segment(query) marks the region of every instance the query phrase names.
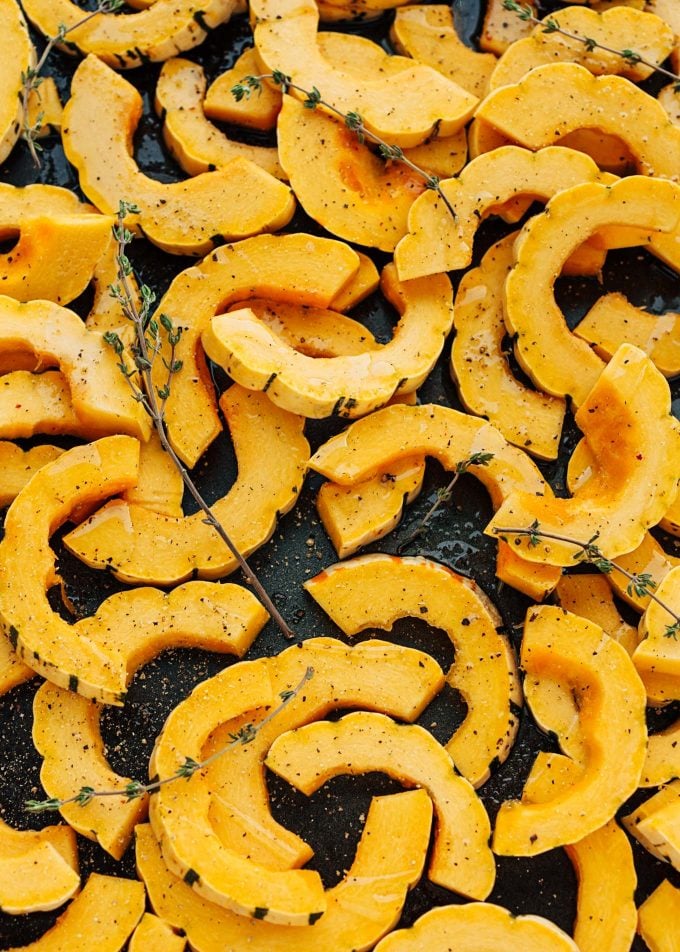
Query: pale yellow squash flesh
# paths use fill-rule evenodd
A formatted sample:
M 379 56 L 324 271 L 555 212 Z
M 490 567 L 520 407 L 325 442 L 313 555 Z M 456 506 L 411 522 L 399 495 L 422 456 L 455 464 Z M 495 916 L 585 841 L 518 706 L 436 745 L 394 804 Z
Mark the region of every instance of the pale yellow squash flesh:
M 213 794 L 210 817 L 223 845 L 271 869 L 288 869 L 300 866 L 310 858 L 312 850 L 304 840 L 276 822 L 271 814 L 265 776 L 264 760 L 273 740 L 282 733 L 325 716 L 335 708 L 361 708 L 380 711 L 407 722 L 415 720 L 444 685 L 444 674 L 427 654 L 374 640 L 349 648 L 329 638 L 305 641 L 303 650 L 287 651 L 271 662 L 269 670 L 276 693 L 294 688 L 310 665 L 314 670 L 314 677 L 306 684 L 303 697 L 291 702 L 275 721 L 262 727 L 253 743 L 233 749 L 229 759 L 219 759 L 210 767 L 208 781 Z M 206 751 L 206 755 L 229 741 L 229 735 L 243 726 L 243 719 L 237 719 L 217 729 Z
M 633 662 L 649 693 L 665 702 L 680 699 L 680 640 L 676 635 L 669 637 L 667 633 L 668 627 L 675 623 L 675 617 L 663 606 L 668 606 L 676 615 L 680 613 L 680 567 L 674 567 L 655 589 L 654 593 L 663 605 L 651 599 L 640 622 L 640 634 L 642 638 L 633 655 Z M 666 688 L 659 692 L 657 687 L 662 681 Z
M 669 728 L 649 736 L 647 755 L 640 782 L 640 787 L 655 787 L 660 786 L 680 777 L 680 720 L 676 720 Z
M 6 914 L 17 915 L 40 911 L 48 911 L 57 908 L 74 895 L 80 886 L 77 845 L 74 831 L 65 826 L 49 826 L 40 831 L 16 830 L 0 820 L 0 909 Z
M 680 931 L 680 889 L 672 885 L 669 880 L 664 880 L 639 908 L 638 913 L 639 920 L 638 931 L 651 952 L 676 952 L 677 947 L 676 938 Z
M 73 409 L 81 423 L 98 431 L 125 433 L 144 439 L 149 437 L 151 425 L 146 413 L 134 399 L 128 383 L 119 370 L 119 359 L 100 333 L 88 330 L 75 313 L 48 301 L 18 302 L 11 298 L 0 296 L 0 351 L 26 351 L 35 355 L 33 366 L 37 369 L 59 366 L 67 380 Z
M 563 576 L 556 588 L 556 597 L 560 606 L 570 612 L 588 619 L 598 625 L 625 648 L 629 655 L 632 655 L 640 640 L 640 636 L 636 628 L 624 620 L 615 605 L 611 588 L 606 577 L 598 573 Z
M 430 881 L 470 898 L 483 900 L 492 891 L 495 878 L 495 862 L 488 845 L 490 824 L 484 808 L 470 784 L 455 773 L 451 758 L 430 733 L 418 725 L 400 725 L 382 713 L 358 712 L 346 715 L 336 722 L 319 721 L 282 734 L 273 742 L 266 759 L 266 765 L 278 775 L 309 796 L 331 778 L 343 774 L 360 774 L 372 771 L 384 772 L 408 786 L 422 786 L 432 799 L 436 817 L 434 846 L 428 871 Z
M 535 68 L 517 84 L 499 88 L 488 96 L 476 112 L 476 116 L 522 145 L 532 149 L 542 149 L 575 130 L 594 128 L 606 134 L 619 137 L 633 154 L 638 171 L 646 175 L 680 180 L 680 170 L 677 157 L 680 149 L 680 129 L 672 124 L 662 106 L 650 96 L 624 78 L 616 76 L 594 77 L 585 67 L 569 63 L 557 63 Z
M 514 16 L 508 16 L 508 12 L 503 5 L 503 0 L 488 0 L 485 13 L 479 44 L 481 49 L 499 56 L 514 42 L 531 34 L 533 28 L 531 23 Z M 533 16 L 537 15 L 535 0 L 528 0 L 526 6 L 530 9 Z
M 631 814 L 623 818 L 623 823 L 628 830 L 648 852 L 658 859 L 671 864 L 675 869 L 680 871 L 680 780 L 674 780 L 645 801 Z
M 282 99 L 280 89 L 268 83 L 263 84 L 260 92 L 237 101 L 231 91 L 236 84 L 242 82 L 246 77 L 261 74 L 261 64 L 253 46 L 245 49 L 231 68 L 221 72 L 207 90 L 203 106 L 205 115 L 212 119 L 252 128 L 262 131 L 267 131 L 274 128 Z
M 4 162 L 12 150 L 18 139 L 22 128 L 22 114 L 20 95 L 23 86 L 22 75 L 34 61 L 35 55 L 26 24 L 20 7 L 16 0 L 0 0 L 0 31 L 6 42 L 0 69 L 0 163 Z
M 401 65 L 395 57 L 391 75 L 360 81 L 355 75 L 334 66 L 322 53 L 317 40 L 318 10 L 312 0 L 300 3 L 296 0 L 258 0 L 251 5 L 250 13 L 254 24 L 254 40 L 260 57 L 269 70 L 278 69 L 291 76 L 293 82 L 306 90 L 315 86 L 323 90 L 324 98 L 342 112 L 359 111 L 368 129 L 391 143 L 405 148 L 418 145 L 428 138 L 437 123 L 441 135 L 448 136 L 457 132 L 470 117 L 477 103 L 476 98 L 432 69 L 405 59 Z
M 483 98 L 487 92 L 489 78 L 493 71 L 497 61 L 493 54 L 477 52 L 463 43 L 455 30 L 451 7 L 435 5 L 431 6 L 411 6 L 397 11 L 390 33 L 390 38 L 397 51 L 431 67 L 479 98 Z
M 375 948 L 374 952 L 419 952 L 426 949 L 454 949 L 458 952 L 497 952 L 500 948 L 507 952 L 578 952 L 578 948 L 569 936 L 548 920 L 537 916 L 516 916 L 506 909 L 492 903 L 468 903 L 463 905 L 445 906 L 432 909 L 417 920 L 410 929 L 399 930 L 386 937 Z
M 630 658 L 624 649 L 593 623 L 558 608 L 544 606 L 529 609 L 524 631 L 521 665 L 530 677 L 547 676 L 565 681 L 579 692 L 581 726 L 586 756 L 582 772 L 574 783 L 544 804 L 528 804 L 517 801 L 505 801 L 497 815 L 493 844 L 494 851 L 501 855 L 533 856 L 558 846 L 574 843 L 603 826 L 637 787 L 644 763 L 647 735 L 645 720 L 645 691 Z
M 631 63 L 622 57 L 597 47 L 590 51 L 580 42 L 557 32 L 547 34 L 542 26 L 537 25 L 530 37 L 523 39 L 503 54 L 489 80 L 489 91 L 519 82 L 530 70 L 549 63 L 564 62 L 578 63 L 594 75 L 619 74 L 637 83 L 652 75 L 653 67 L 642 63 Z M 649 62 L 659 65 L 667 58 L 674 45 L 673 31 L 661 19 L 651 14 L 623 7 L 616 7 L 601 13 L 590 9 L 570 7 L 551 16 L 565 31 L 594 39 L 598 43 L 616 50 L 633 49 Z
M 483 257 L 480 266 L 469 271 L 459 284 L 454 303 L 454 324 L 456 331 L 451 353 L 451 370 L 462 400 L 467 410 L 492 422 L 509 442 L 542 459 L 556 459 L 566 407 L 564 400 L 531 389 L 514 377 L 502 348 L 506 333 L 502 297 L 504 281 L 513 264 L 514 233 L 496 243 Z
M 503 504 L 485 529 L 486 534 L 508 538 L 500 529 L 528 527 L 537 519 L 541 530 L 584 543 L 595 536 L 601 550 L 609 559 L 630 552 L 643 541 L 647 529 L 659 522 L 676 496 L 680 447 L 680 424 L 671 414 L 669 385 L 644 353 L 630 345 L 622 345 L 605 369 L 576 415 L 576 423 L 583 431 L 597 464 L 593 474 L 570 499 L 540 498 L 519 491 Z M 528 545 L 526 538 L 515 536 L 518 552 L 528 560 L 564 566 L 572 565 L 582 550 L 572 542 L 542 538 L 537 546 Z
M 212 382 L 200 345 L 201 334 L 216 313 L 224 312 L 232 303 L 263 297 L 320 307 L 334 306 L 335 299 L 350 289 L 362 266 L 362 260 L 354 250 L 340 242 L 304 234 L 292 234 L 281 236 L 259 236 L 219 248 L 198 265 L 182 272 L 174 279 L 159 305 L 157 312 L 171 314 L 176 325 L 184 329 L 174 357 L 183 361 L 183 371 L 175 376 L 165 411 L 170 442 L 184 463 L 192 468 L 222 429 Z M 165 383 L 165 372 L 158 361 L 153 380 L 159 387 Z M 163 357 L 170 359 L 170 349 L 164 341 Z
M 580 952 L 629 952 L 636 931 L 637 917 L 634 894 L 637 886 L 637 878 L 632 849 L 628 838 L 613 818 L 583 839 L 565 847 L 578 879 L 577 906 L 573 936 Z M 560 755 L 539 753 L 523 790 L 523 800 L 538 803 L 552 800 L 556 794 L 568 789 L 579 778 L 580 767 L 568 758 Z
M 439 194 L 433 191 L 426 192 L 412 204 L 408 217 L 408 234 L 399 243 L 395 252 L 395 262 L 399 276 L 403 280 L 464 268 L 471 263 L 474 237 L 482 219 L 517 196 L 548 201 L 558 192 L 581 183 L 602 181 L 602 174 L 591 158 L 582 153 L 556 146 L 535 152 L 513 145 L 508 145 L 481 155 L 468 164 L 458 176 L 440 183 L 441 190 L 456 213 L 455 220 Z
M 249 160 L 237 157 L 226 169 L 208 173 L 180 182 L 165 184 L 150 178 L 139 169 L 132 153 L 132 138 L 142 112 L 142 99 L 134 87 L 94 55 L 89 55 L 78 67 L 72 81 L 72 94 L 64 112 L 63 143 L 67 158 L 77 168 L 81 189 L 100 210 L 116 215 L 121 200 L 135 204 L 141 211 L 127 216 L 125 223 L 169 253 L 199 255 L 211 250 L 217 235 L 230 240 L 281 228 L 293 215 L 295 204 L 288 188 Z
M 83 889 L 62 914 L 53 927 L 49 929 L 37 940 L 31 944 L 8 948 L 7 952 L 58 952 L 84 949 L 83 937 L 87 935 L 87 945 L 102 952 L 120 952 L 143 914 L 145 903 L 145 891 L 142 883 L 124 878 L 92 873 Z
M 297 952 L 315 952 L 330 947 L 336 952 L 367 952 L 398 920 L 408 889 L 414 885 L 422 873 L 430 832 L 432 809 L 430 798 L 422 789 L 372 799 L 355 858 L 345 877 L 334 887 L 326 892 L 327 912 L 313 925 L 296 927 L 292 936 L 290 927 L 237 915 L 205 900 L 166 867 L 150 827 L 137 827 L 136 864 L 154 909 L 175 927 L 185 931 L 191 944 L 205 952 L 224 952 L 225 948 L 247 948 L 255 952 L 288 952 L 292 940 Z
M 163 448 L 158 435 L 154 431 L 148 442 L 140 445 L 139 473 L 136 485 L 122 494 L 122 498 L 131 505 L 143 507 L 172 518 L 183 518 L 182 506 L 184 486 L 181 476 L 169 455 Z
M 162 919 L 149 913 L 145 913 L 130 939 L 127 952 L 184 952 L 186 945 L 186 940 L 184 936 L 177 935 L 169 925 Z
M 73 45 L 83 54 L 93 54 L 117 69 L 133 68 L 149 61 L 162 61 L 194 47 L 204 40 L 209 30 L 228 20 L 237 7 L 235 0 L 205 0 L 200 9 L 190 0 L 156 0 L 145 9 L 132 13 L 103 13 L 78 26 L 85 17 L 83 9 L 71 0 L 27 0 L 25 7 L 26 16 L 46 37 L 56 36 L 61 25 L 68 27 L 68 45 Z
M 397 618 L 418 616 L 434 628 L 444 630 L 455 647 L 455 660 L 447 675 L 448 685 L 461 693 L 467 706 L 466 718 L 445 745 L 458 770 L 476 788 L 491 776 L 491 763 L 503 763 L 511 750 L 519 723 L 517 712 L 522 702 L 513 651 L 501 630 L 502 621 L 492 603 L 475 584 L 440 565 L 422 558 L 399 558 L 377 553 L 329 567 L 303 585 L 307 591 L 346 635 L 353 636 L 369 627 L 390 631 Z M 368 590 L 377 593 L 374 598 L 366 600 Z
M 0 507 L 8 506 L 37 471 L 47 463 L 57 458 L 64 451 L 60 448 L 46 444 L 39 445 L 27 450 L 11 442 L 0 441 Z
M 672 377 L 680 373 L 680 313 L 669 312 L 659 315 L 651 314 L 633 305 L 621 293 L 613 292 L 600 297 L 575 329 L 574 333 L 592 346 L 600 357 L 609 361 L 622 342 L 634 344 L 648 354 L 658 369 L 667 377 Z
M 323 358 L 310 358 L 293 350 L 248 309 L 216 316 L 201 338 L 206 353 L 240 384 L 254 390 L 265 391 L 273 403 L 289 411 L 316 418 L 338 415 L 351 418 L 362 415 L 384 404 L 396 394 L 407 394 L 417 389 L 433 368 L 453 321 L 451 283 L 444 273 L 423 281 L 399 282 L 392 266 L 388 264 L 382 273 L 381 288 L 386 298 L 398 311 L 400 318 L 391 341 L 377 350 L 354 356 Z
M 265 394 L 249 391 L 234 385 L 223 394 L 220 405 L 227 421 L 237 458 L 238 472 L 236 481 L 226 494 L 212 505 L 213 514 L 227 527 L 231 538 L 245 556 L 270 540 L 279 518 L 295 504 L 301 490 L 309 454 L 309 445 L 303 434 L 304 419 L 282 410 L 271 403 Z M 109 503 L 64 537 L 65 546 L 79 558 L 94 568 L 107 569 L 123 581 L 168 585 L 196 576 L 212 579 L 223 577 L 238 568 L 234 555 L 199 511 L 189 516 L 170 516 L 144 506 L 120 500 Z M 263 439 L 271 455 L 268 467 L 260 465 Z
M 244 144 L 231 139 L 207 119 L 204 110 L 206 83 L 205 73 L 200 66 L 188 60 L 176 57 L 164 63 L 157 83 L 155 97 L 155 108 L 163 123 L 163 134 L 166 145 L 183 170 L 190 176 L 227 167 L 230 162 L 237 158 L 244 158 L 258 165 L 271 175 L 281 179 L 286 178 L 279 163 L 276 148 Z

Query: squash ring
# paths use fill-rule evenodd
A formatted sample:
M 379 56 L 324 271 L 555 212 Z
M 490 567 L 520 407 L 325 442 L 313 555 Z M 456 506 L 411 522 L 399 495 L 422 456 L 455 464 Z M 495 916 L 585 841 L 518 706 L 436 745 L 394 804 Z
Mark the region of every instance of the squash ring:
M 68 826 L 49 826 L 39 831 L 27 830 L 16 830 L 0 820 L 0 908 L 3 913 L 14 915 L 55 909 L 73 896 L 80 886 L 77 843 L 74 831 Z

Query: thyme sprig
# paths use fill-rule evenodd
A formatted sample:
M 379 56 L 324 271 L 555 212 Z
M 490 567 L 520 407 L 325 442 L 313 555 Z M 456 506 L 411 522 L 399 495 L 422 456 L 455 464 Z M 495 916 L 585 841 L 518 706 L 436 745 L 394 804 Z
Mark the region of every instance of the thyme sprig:
M 237 102 L 247 99 L 255 92 L 261 93 L 264 80 L 270 80 L 285 93 L 291 90 L 295 90 L 305 97 L 303 104 L 305 108 L 313 110 L 321 106 L 342 120 L 345 126 L 356 135 L 358 141 L 363 144 L 367 141 L 377 145 L 379 155 L 386 160 L 398 162 L 406 166 L 423 179 L 427 188 L 435 192 L 441 199 L 454 220 L 457 216 L 453 207 L 441 188 L 439 177 L 420 167 L 407 157 L 401 147 L 387 142 L 366 127 L 360 114 L 356 111 L 343 112 L 323 98 L 316 86 L 309 90 L 293 82 L 289 76 L 275 69 L 270 73 L 258 75 L 249 75 L 232 87 L 231 92 Z
M 230 735 L 231 741 L 200 762 L 187 756 L 174 773 L 168 777 L 154 780 L 146 784 L 132 780 L 123 788 L 115 790 L 97 790 L 90 786 L 83 786 L 72 796 L 64 799 L 50 798 L 43 800 L 35 800 L 31 799 L 24 801 L 25 812 L 33 813 L 54 812 L 73 802 L 83 807 L 96 798 L 119 797 L 129 802 L 156 791 L 163 786 L 181 779 L 189 779 L 196 773 L 202 770 L 237 746 L 252 743 L 260 731 L 285 709 L 313 676 L 313 668 L 307 667 L 300 681 L 293 689 L 285 690 L 279 694 L 280 702 L 263 720 L 256 724 L 251 722 L 244 725 L 236 732 Z
M 181 338 L 181 327 L 177 327 L 168 314 L 160 314 L 157 319 L 150 314 L 157 295 L 146 285 L 140 285 L 141 304 L 138 308 L 130 283 L 133 269 L 125 250 L 133 238 L 132 232 L 125 226 L 125 219 L 130 215 L 139 214 L 140 208 L 121 200 L 113 232 L 117 245 L 118 283 L 110 287 L 110 293 L 119 303 L 125 316 L 134 328 L 134 341 L 131 348 L 133 365 L 127 363 L 125 344 L 117 332 L 109 331 L 104 334 L 104 339 L 113 349 L 119 359 L 118 367 L 130 386 L 134 397 L 150 417 L 161 443 L 180 475 L 184 485 L 205 516 L 204 522 L 212 527 L 231 552 L 242 570 L 245 581 L 250 584 L 285 637 L 292 640 L 295 636 L 257 576 L 201 494 L 169 441 L 166 428 L 165 410 L 173 376 L 182 370 L 182 361 L 176 358 L 175 349 Z M 161 357 L 167 374 L 163 386 L 155 386 L 152 379 L 152 369 L 162 350 L 163 332 L 170 346 L 170 357 Z
M 86 14 L 81 20 L 69 27 L 64 24 L 60 24 L 56 35 L 49 37 L 40 57 L 34 66 L 30 66 L 20 74 L 22 86 L 19 95 L 21 107 L 21 136 L 26 142 L 35 166 L 39 168 L 41 164 L 38 154 L 43 149 L 37 141 L 43 126 L 44 113 L 39 113 L 35 122 L 31 124 L 29 120 L 29 100 L 32 92 L 36 92 L 43 81 L 42 71 L 54 47 L 63 41 L 70 32 L 80 27 L 99 14 L 113 13 L 123 6 L 123 0 L 99 0 L 96 9 Z
M 505 536 L 510 535 L 527 537 L 529 546 L 533 548 L 539 546 L 542 539 L 553 540 L 576 546 L 578 550 L 573 557 L 575 561 L 591 563 L 597 570 L 606 575 L 616 571 L 628 579 L 627 593 L 639 597 L 648 597 L 665 610 L 675 620 L 667 626 L 663 636 L 677 640 L 680 635 L 680 615 L 654 593 L 657 584 L 650 573 L 632 573 L 614 561 L 605 556 L 597 544 L 598 532 L 585 542 L 541 529 L 537 519 L 530 526 L 525 528 L 507 527 L 494 527 L 492 531 L 506 541 Z
M 600 49 L 620 57 L 630 65 L 641 64 L 666 77 L 674 82 L 674 92 L 680 92 L 680 76 L 666 69 L 631 49 L 618 50 L 601 43 L 593 38 L 574 33 L 563 28 L 554 15 L 541 19 L 535 16 L 532 8 L 515 0 L 503 0 L 503 6 L 506 10 L 516 13 L 520 20 L 540 26 L 543 33 L 548 34 L 558 33 L 564 36 L 582 44 L 588 52 Z
M 453 490 L 459 479 L 471 466 L 487 466 L 494 457 L 493 453 L 476 452 L 456 464 L 453 476 L 447 486 L 438 490 L 434 502 L 414 529 L 398 547 L 399 554 L 406 550 L 414 541 L 425 533 L 427 527 L 435 513 L 442 505 L 450 503 L 452 496 Z

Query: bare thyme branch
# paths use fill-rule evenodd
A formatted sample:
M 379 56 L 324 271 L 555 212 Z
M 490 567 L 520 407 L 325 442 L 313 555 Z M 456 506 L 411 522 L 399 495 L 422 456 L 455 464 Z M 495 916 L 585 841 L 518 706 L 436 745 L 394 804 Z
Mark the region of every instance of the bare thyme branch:
M 573 557 L 575 561 L 582 561 L 591 564 L 603 574 L 608 575 L 615 570 L 628 579 L 627 593 L 639 597 L 648 597 L 659 605 L 675 620 L 666 626 L 665 637 L 677 639 L 680 634 L 680 615 L 676 612 L 654 592 L 657 584 L 650 573 L 632 573 L 614 561 L 606 557 L 596 543 L 599 536 L 599 531 L 585 542 L 561 535 L 542 530 L 538 521 L 534 520 L 530 526 L 525 528 L 509 527 L 494 527 L 493 532 L 507 542 L 506 536 L 528 537 L 530 548 L 539 545 L 541 539 L 553 540 L 576 546 L 578 550 Z
M 600 49 L 620 57 L 630 65 L 641 64 L 666 77 L 673 81 L 675 92 L 680 92 L 680 76 L 649 60 L 633 50 L 629 49 L 618 50 L 601 43 L 593 38 L 580 35 L 562 28 L 559 22 L 553 15 L 542 19 L 536 17 L 532 8 L 515 0 L 503 0 L 503 6 L 506 10 L 516 13 L 519 19 L 540 26 L 542 32 L 547 34 L 558 33 L 584 45 L 588 52 Z
M 115 790 L 97 790 L 90 786 L 84 786 L 74 795 L 65 799 L 49 798 L 42 800 L 24 800 L 24 808 L 26 812 L 35 813 L 54 812 L 71 803 L 85 806 L 96 798 L 118 797 L 123 798 L 128 802 L 154 792 L 163 786 L 181 779 L 188 779 L 211 764 L 236 746 L 249 744 L 255 739 L 260 731 L 284 710 L 300 692 L 304 686 L 314 675 L 313 668 L 307 667 L 299 683 L 292 689 L 281 692 L 279 704 L 258 724 L 250 723 L 243 726 L 237 733 L 230 735 L 230 742 L 202 761 L 198 761 L 188 756 L 171 776 L 144 784 L 137 781 L 130 781 L 124 788 Z
M 423 179 L 427 188 L 437 193 L 454 220 L 457 218 L 456 212 L 441 188 L 439 177 L 426 171 L 408 158 L 401 147 L 389 143 L 371 131 L 367 129 L 360 114 L 354 110 L 344 113 L 336 107 L 322 98 L 320 91 L 314 86 L 310 91 L 291 81 L 291 77 L 275 69 L 272 73 L 246 76 L 243 80 L 232 87 L 231 92 L 237 102 L 250 97 L 254 91 L 261 92 L 263 81 L 269 79 L 285 93 L 292 89 L 306 97 L 303 101 L 304 107 L 313 110 L 320 105 L 341 119 L 346 127 L 356 135 L 358 141 L 363 144 L 368 141 L 378 146 L 378 153 L 387 161 L 396 161 L 406 166 Z
M 451 500 L 453 490 L 461 475 L 465 473 L 471 466 L 486 466 L 495 457 L 493 453 L 476 452 L 456 464 L 453 477 L 446 487 L 437 491 L 435 501 L 420 522 L 399 546 L 397 551 L 401 554 L 419 537 L 424 534 L 427 526 L 438 509 L 443 504 L 448 504 Z
M 33 124 L 29 124 L 29 101 L 31 93 L 37 91 L 43 80 L 41 72 L 55 45 L 61 43 L 68 34 L 101 13 L 111 13 L 123 6 L 123 0 L 99 0 L 96 9 L 86 14 L 81 20 L 69 27 L 61 24 L 56 35 L 48 38 L 42 53 L 35 66 L 29 66 L 21 75 L 22 87 L 20 93 L 22 138 L 26 141 L 35 166 L 39 168 L 41 164 L 39 154 L 41 147 L 37 140 L 43 127 L 44 114 L 40 112 Z
M 157 320 L 151 317 L 151 309 L 155 301 L 155 294 L 145 284 L 140 287 L 141 305 L 138 310 L 129 281 L 133 268 L 125 252 L 133 237 L 124 223 L 127 216 L 138 214 L 139 208 L 121 200 L 113 233 L 118 246 L 117 261 L 119 282 L 110 288 L 111 295 L 121 304 L 124 313 L 133 326 L 136 336 L 132 348 L 135 367 L 129 368 L 125 362 L 123 342 L 114 331 L 103 335 L 120 359 L 119 368 L 129 383 L 134 395 L 151 418 L 162 445 L 180 474 L 185 486 L 205 516 L 205 522 L 212 527 L 228 548 L 240 566 L 246 582 L 250 584 L 285 637 L 292 640 L 295 636 L 264 587 L 222 524 L 215 516 L 172 447 L 167 435 L 164 411 L 170 391 L 172 377 L 182 369 L 182 361 L 175 358 L 175 349 L 181 338 L 181 328 L 175 326 L 168 314 L 161 314 Z M 160 350 L 161 330 L 165 331 L 171 349 L 169 360 L 164 360 L 167 376 L 164 385 L 158 388 L 154 386 L 151 374 L 153 362 Z

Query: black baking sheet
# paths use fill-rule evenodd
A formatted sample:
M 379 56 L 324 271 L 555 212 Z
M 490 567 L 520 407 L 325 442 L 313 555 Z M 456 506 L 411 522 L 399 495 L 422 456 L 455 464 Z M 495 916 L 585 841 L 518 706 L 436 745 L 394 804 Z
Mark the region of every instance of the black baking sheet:
M 167 651 L 136 674 L 123 709 L 107 709 L 101 721 L 112 767 L 123 774 L 144 780 L 149 753 L 167 714 L 195 685 L 233 662 L 231 658 L 197 650 Z M 371 796 L 400 789 L 394 781 L 378 774 L 361 777 L 339 777 L 308 798 L 270 774 L 271 807 L 277 819 L 305 838 L 316 852 L 310 865 L 319 871 L 327 887 L 335 884 L 350 865 Z M 343 636 L 301 589 L 303 581 L 337 560 L 313 505 L 322 478 L 311 474 L 293 511 L 282 519 L 271 541 L 252 557 L 252 564 L 300 639 L 324 635 Z M 478 581 L 500 611 L 517 649 L 528 599 L 497 581 L 494 570 L 496 543 L 481 533 L 492 512 L 485 490 L 471 476 L 462 477 L 450 505 L 439 510 L 427 532 L 409 552 L 432 558 Z M 575 915 L 576 880 L 570 863 L 561 849 L 533 858 L 497 857 L 497 883 L 489 899 L 519 914 L 542 914 L 569 932 Z M 31 705 L 37 682 L 22 685 L 0 699 L 0 810 L 5 820 L 18 828 L 37 828 L 57 819 L 23 813 L 23 800 L 43 796 L 39 783 L 39 761 L 31 742 Z M 680 310 L 680 280 L 670 270 L 640 250 L 635 249 L 609 254 L 601 285 L 594 279 L 560 279 L 556 295 L 573 326 L 602 292 L 620 289 L 635 303 L 655 311 Z M 508 760 L 479 791 L 492 819 L 502 800 L 518 796 L 537 751 L 557 749 L 553 740 L 538 729 L 524 709 L 517 741 Z M 146 110 L 135 139 L 136 158 L 147 174 L 164 182 L 184 177 L 164 148 L 152 102 L 160 64 L 124 73 L 143 93 Z M 36 171 L 22 143 L 0 169 L 0 181 L 22 184 L 41 181 L 78 190 L 77 177 L 66 160 L 57 136 L 44 140 L 43 166 Z M 55 546 L 68 594 L 79 616 L 91 614 L 106 596 L 125 587 L 107 574 L 89 570 L 64 551 L 56 535 Z M 232 64 L 251 36 L 246 17 L 240 16 L 213 32 L 201 47 L 184 55 L 205 66 L 209 81 Z M 198 485 L 210 502 L 224 494 L 235 478 L 235 463 L 228 437 L 220 437 L 196 469 Z M 141 240 L 130 250 L 138 275 L 161 296 L 174 275 L 194 260 L 167 255 Z M 447 669 L 454 658 L 449 638 L 418 620 L 407 618 L 379 637 L 428 651 Z M 410 507 L 400 529 L 363 551 L 394 552 L 449 478 L 437 463 L 430 461 L 420 499 Z M 464 717 L 464 703 L 449 687 L 426 710 L 419 722 L 445 741 Z M 22 917 L 0 914 L 0 948 L 34 941 L 59 915 L 55 912 Z M 450 342 L 419 394 L 421 402 L 435 402 L 462 409 L 448 371 Z M 639 882 L 637 904 L 643 901 L 665 876 L 680 886 L 680 876 L 633 843 Z M 423 879 L 408 897 L 401 925 L 407 925 L 430 907 L 463 900 Z M 117 863 L 94 844 L 79 837 L 82 870 L 134 875 L 133 848 Z M 389 339 L 395 316 L 377 293 L 352 312 L 383 340 Z M 564 494 L 565 463 L 579 436 L 569 417 L 558 461 L 540 466 L 558 494 Z M 480 0 L 458 0 L 453 9 L 461 35 L 472 43 L 480 25 Z M 55 50 L 47 64 L 65 102 L 76 61 Z M 246 655 L 248 659 L 276 653 L 289 645 L 271 622 Z M 486 248 L 510 229 L 496 219 L 482 225 L 475 244 L 475 263 Z M 310 421 L 306 431 L 313 448 L 343 427 L 343 421 Z M 392 15 L 388 14 L 371 24 L 347 27 L 386 45 Z M 680 704 L 649 715 L 654 729 L 665 727 L 680 714 Z M 285 231 L 324 232 L 300 210 Z M 230 129 L 230 134 L 266 144 L 271 139 Z M 671 553 L 680 554 L 678 540 L 658 535 Z M 680 384 L 673 384 L 674 412 L 680 417 Z M 88 307 L 87 293 L 74 306 L 84 317 Z M 55 590 L 52 607 L 70 618 Z M 622 813 L 651 793 L 638 792 Z M 216 369 L 216 385 L 222 389 L 229 381 Z M 390 259 L 386 254 L 373 254 L 378 266 Z M 621 606 L 628 619 L 635 620 L 627 606 Z M 560 4 L 544 4 L 546 13 Z M 633 949 L 645 949 L 637 938 Z M 462 273 L 453 273 L 454 287 Z

